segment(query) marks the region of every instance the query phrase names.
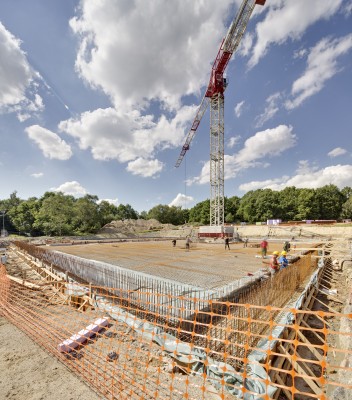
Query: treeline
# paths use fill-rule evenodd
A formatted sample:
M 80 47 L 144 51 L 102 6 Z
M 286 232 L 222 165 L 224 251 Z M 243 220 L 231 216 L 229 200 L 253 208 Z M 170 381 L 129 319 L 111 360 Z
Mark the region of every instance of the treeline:
M 115 206 L 106 201 L 99 201 L 98 196 L 88 195 L 77 199 L 72 196 L 54 192 L 47 192 L 40 198 L 33 197 L 26 200 L 20 199 L 15 191 L 8 199 L 0 200 L 0 211 L 4 212 L 1 222 L 1 229 L 3 225 L 8 232 L 33 236 L 50 235 L 54 236 L 79 235 L 95 233 L 104 225 L 114 220 L 135 219 L 156 219 L 162 223 L 170 223 L 176 225 L 187 223 L 206 225 L 210 224 L 210 203 L 209 199 L 196 204 L 193 208 L 185 209 L 176 206 L 158 205 L 149 210 L 138 213 L 130 204 Z M 285 221 L 318 220 L 318 219 L 333 220 L 352 218 L 352 187 L 346 187 L 341 190 L 331 184 L 317 189 L 300 189 L 293 187 L 288 187 L 280 191 L 274 191 L 270 189 L 261 189 L 248 192 L 241 198 L 236 196 L 225 199 L 225 222 L 230 223 L 246 222 L 253 223 L 270 219 L 281 219 Z

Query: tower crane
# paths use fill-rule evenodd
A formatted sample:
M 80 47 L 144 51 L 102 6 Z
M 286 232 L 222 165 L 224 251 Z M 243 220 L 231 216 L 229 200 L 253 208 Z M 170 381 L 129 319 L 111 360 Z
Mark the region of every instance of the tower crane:
M 174 167 L 179 167 L 186 153 L 190 149 L 190 145 L 205 112 L 210 102 L 210 184 L 211 188 L 210 201 L 210 226 L 223 226 L 224 222 L 224 94 L 227 84 L 224 74 L 226 68 L 232 56 L 238 47 L 254 8 L 257 4 L 263 6 L 267 0 L 243 0 L 238 12 L 231 24 L 226 35 L 223 39 L 212 67 L 210 78 L 208 85 L 188 134 L 177 161 Z

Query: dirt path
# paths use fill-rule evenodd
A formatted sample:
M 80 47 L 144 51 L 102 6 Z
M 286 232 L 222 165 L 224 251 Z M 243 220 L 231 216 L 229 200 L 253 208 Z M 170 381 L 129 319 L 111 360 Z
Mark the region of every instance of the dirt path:
M 15 326 L 9 323 L 4 317 L 0 316 L 0 400 L 74 400 L 80 400 L 85 398 L 91 400 L 97 400 L 101 398 L 76 376 L 57 360 L 45 351 Z

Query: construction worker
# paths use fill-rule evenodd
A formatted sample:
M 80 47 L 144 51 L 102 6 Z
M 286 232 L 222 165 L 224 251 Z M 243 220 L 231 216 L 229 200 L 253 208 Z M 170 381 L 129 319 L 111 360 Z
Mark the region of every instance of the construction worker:
M 264 237 L 261 243 L 260 242 L 261 252 L 262 258 L 265 258 L 267 253 L 268 243 Z
M 288 265 L 288 261 L 286 257 L 287 253 L 286 251 L 282 251 L 280 256 L 278 260 L 278 261 L 280 265 L 280 270 L 281 270 L 287 267 Z
M 290 242 L 288 241 L 286 241 L 284 242 L 283 251 L 288 252 L 290 251 Z
M 230 250 L 229 242 L 229 238 L 227 236 L 225 239 L 225 251 L 226 249 Z
M 176 239 L 173 239 L 172 241 L 173 247 L 176 247 Z
M 270 270 L 271 276 L 272 276 L 279 271 L 280 266 L 279 264 L 278 257 L 280 253 L 278 251 L 274 251 L 272 254 L 270 264 Z
M 190 247 L 191 240 L 189 236 L 186 238 L 186 251 L 189 251 Z

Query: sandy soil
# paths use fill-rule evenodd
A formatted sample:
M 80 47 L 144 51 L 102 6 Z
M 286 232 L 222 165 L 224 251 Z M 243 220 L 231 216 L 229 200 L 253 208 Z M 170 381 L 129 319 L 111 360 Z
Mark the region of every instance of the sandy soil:
M 16 327 L 8 322 L 4 317 L 0 316 L 0 400 L 6 399 L 19 400 L 80 400 L 85 398 L 91 400 L 102 399 L 81 380 L 56 359 L 50 355 Z

